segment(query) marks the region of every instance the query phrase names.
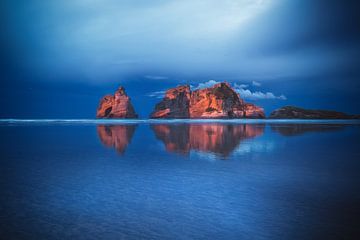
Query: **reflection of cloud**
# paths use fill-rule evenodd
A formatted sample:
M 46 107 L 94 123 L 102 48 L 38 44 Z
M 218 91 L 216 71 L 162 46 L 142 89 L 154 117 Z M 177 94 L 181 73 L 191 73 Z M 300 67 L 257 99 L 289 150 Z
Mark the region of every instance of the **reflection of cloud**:
M 264 125 L 252 124 L 240 124 L 236 125 L 226 124 L 182 124 L 178 125 L 172 124 L 161 124 L 157 125 L 152 125 L 151 127 L 157 138 L 164 142 L 167 151 L 184 154 L 188 154 L 191 150 L 195 150 L 201 152 L 213 153 L 220 156 L 225 157 L 232 153 L 240 143 L 246 139 L 253 138 L 262 134 L 263 134 Z
M 239 154 L 240 155 L 247 154 L 253 152 L 271 152 L 275 148 L 275 144 L 274 142 L 266 141 L 248 141 L 244 142 L 235 149 L 234 152 L 235 155 Z
M 219 157 L 215 154 L 211 152 L 204 152 L 196 150 L 192 150 L 194 151 L 190 151 L 190 157 L 194 156 L 198 159 L 200 159 L 208 161 L 216 161 L 218 158 Z
M 106 146 L 110 147 L 114 147 L 119 153 L 123 154 L 131 140 L 136 129 L 137 125 L 115 125 L 111 126 L 107 125 L 99 125 L 97 128 L 98 135 L 102 143 Z

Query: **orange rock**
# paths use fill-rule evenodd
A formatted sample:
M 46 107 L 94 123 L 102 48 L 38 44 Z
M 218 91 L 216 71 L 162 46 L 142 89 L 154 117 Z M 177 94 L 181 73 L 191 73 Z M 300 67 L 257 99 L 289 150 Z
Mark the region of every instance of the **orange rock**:
M 263 109 L 252 104 L 245 103 L 235 91 L 231 87 L 228 83 L 224 82 L 215 85 L 209 88 L 201 89 L 191 92 L 189 86 L 181 86 L 174 88 L 168 90 L 163 100 L 156 105 L 155 109 L 151 115 L 151 118 L 266 118 Z
M 162 101 L 155 106 L 155 111 L 151 114 L 151 118 L 189 118 L 189 111 L 190 93 L 190 87 L 187 85 L 181 86 L 167 90 L 167 91 Z
M 246 103 L 244 104 L 243 113 L 245 118 L 265 118 L 265 116 L 263 108 L 262 108 L 250 103 Z
M 130 99 L 127 95 L 124 88 L 123 87 L 119 87 L 117 91 L 116 91 L 114 95 L 107 95 L 103 97 L 100 101 L 99 108 L 98 106 L 96 117 L 99 118 L 137 118 L 138 116 L 135 112 L 135 111 L 131 103 Z

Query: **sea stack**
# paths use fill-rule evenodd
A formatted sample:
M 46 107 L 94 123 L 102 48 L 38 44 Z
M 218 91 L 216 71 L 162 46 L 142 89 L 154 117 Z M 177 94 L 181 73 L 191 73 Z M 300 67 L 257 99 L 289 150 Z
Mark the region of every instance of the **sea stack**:
M 245 103 L 230 85 L 225 82 L 224 82 L 213 85 L 212 87 L 191 91 L 188 85 L 178 87 L 167 90 L 167 91 L 162 101 L 156 105 L 154 110 L 150 117 L 153 118 L 197 118 L 199 119 L 206 118 L 265 118 L 264 109 L 249 103 Z
M 138 116 L 135 112 L 133 105 L 131 104 L 131 100 L 126 93 L 124 87 L 120 86 L 114 95 L 107 95 L 103 97 L 100 101 L 97 111 L 96 116 L 98 118 L 137 118 Z
M 190 87 L 187 85 L 181 86 L 167 90 L 164 97 L 162 101 L 158 103 L 155 107 L 155 109 L 151 115 L 151 118 L 189 118 L 190 116 L 189 111 L 189 107 L 191 95 Z

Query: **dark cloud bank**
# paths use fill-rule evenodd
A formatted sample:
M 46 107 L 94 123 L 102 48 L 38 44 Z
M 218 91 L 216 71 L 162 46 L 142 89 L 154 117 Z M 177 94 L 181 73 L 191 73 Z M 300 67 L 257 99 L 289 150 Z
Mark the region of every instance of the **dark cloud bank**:
M 284 105 L 295 105 L 314 108 L 327 108 L 359 114 L 360 90 L 360 30 L 359 3 L 352 1 L 323 0 L 311 1 L 260 0 L 256 1 L 243 0 L 235 1 L 142 1 L 135 3 L 131 1 L 99 0 L 51 1 L 9 1 L 1 1 L 1 22 L 3 30 L 1 34 L 1 117 L 42 118 L 46 117 L 67 118 L 77 117 L 84 118 L 93 118 L 99 98 L 104 94 L 113 92 L 119 84 L 125 86 L 141 116 L 146 118 L 164 89 L 181 84 L 190 84 L 195 87 L 225 80 L 231 83 L 243 97 L 265 107 L 267 112 Z

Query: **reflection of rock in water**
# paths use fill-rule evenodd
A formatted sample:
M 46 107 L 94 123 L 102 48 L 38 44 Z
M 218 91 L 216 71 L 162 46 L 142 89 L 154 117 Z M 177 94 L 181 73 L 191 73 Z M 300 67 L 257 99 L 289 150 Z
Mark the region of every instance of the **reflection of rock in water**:
M 119 153 L 123 154 L 131 140 L 132 137 L 136 129 L 137 125 L 98 125 L 97 128 L 98 135 L 102 143 L 106 146 L 110 147 L 114 147 Z
M 170 152 L 187 153 L 192 149 L 207 152 L 215 153 L 225 157 L 229 155 L 240 143 L 244 139 L 255 137 L 262 134 L 264 129 L 264 125 L 249 125 L 243 124 L 239 125 L 223 124 L 196 124 L 166 125 L 160 124 L 162 125 L 153 125 L 151 126 L 157 138 L 164 142 L 166 149 Z
M 189 126 L 191 126 L 187 124 L 175 125 L 166 125 L 160 124 L 162 125 L 151 125 L 152 130 L 155 132 L 156 137 L 165 143 L 166 150 L 172 152 L 186 153 L 188 152 L 190 148 L 189 139 Z
M 334 131 L 343 129 L 346 125 L 336 124 L 271 124 L 271 130 L 279 133 L 284 136 L 292 136 L 299 135 L 310 132 L 321 132 Z

